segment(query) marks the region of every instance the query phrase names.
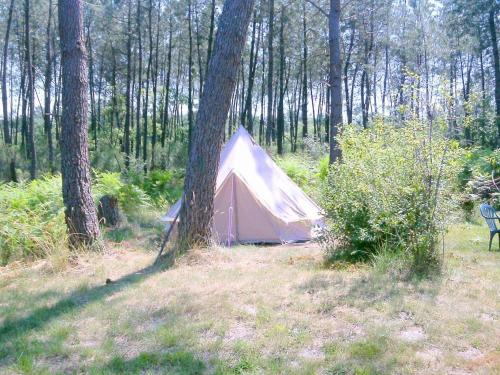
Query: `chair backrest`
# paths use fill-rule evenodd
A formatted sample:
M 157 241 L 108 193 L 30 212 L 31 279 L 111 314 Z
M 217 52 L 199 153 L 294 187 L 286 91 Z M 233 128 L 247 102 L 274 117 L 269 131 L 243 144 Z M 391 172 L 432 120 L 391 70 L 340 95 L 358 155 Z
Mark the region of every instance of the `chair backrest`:
M 489 227 L 490 231 L 495 231 L 497 230 L 496 223 L 497 218 L 496 211 L 493 206 L 484 203 L 480 205 L 480 212 L 481 214 L 485 219 Z

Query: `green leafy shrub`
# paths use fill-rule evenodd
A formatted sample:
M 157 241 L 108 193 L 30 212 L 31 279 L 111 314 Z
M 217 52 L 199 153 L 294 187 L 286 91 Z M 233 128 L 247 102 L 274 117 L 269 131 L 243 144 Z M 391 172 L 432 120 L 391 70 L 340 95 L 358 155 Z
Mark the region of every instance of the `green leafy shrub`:
M 327 155 L 320 159 L 318 165 L 318 176 L 321 181 L 325 181 L 328 176 L 329 170 L 329 156 Z
M 140 187 L 133 184 L 124 182 L 120 174 L 116 172 L 102 172 L 94 171 L 93 195 L 96 203 L 102 196 L 107 195 L 113 196 L 117 198 L 121 209 L 128 215 L 132 215 L 136 210 L 147 207 L 151 205 L 151 199 L 146 192 L 141 189 Z
M 152 170 L 149 174 L 145 175 L 141 173 L 130 173 L 127 179 L 134 185 L 144 191 L 155 205 L 162 207 L 173 203 L 181 197 L 183 189 L 184 173 L 180 170 Z
M 318 199 L 319 193 L 320 181 L 325 180 L 328 173 L 328 156 L 325 156 L 317 160 L 305 154 L 286 154 L 285 156 L 277 157 L 275 161 L 278 165 L 287 175 L 293 181 L 313 199 Z
M 92 188 L 94 197 L 98 200 L 101 196 L 108 195 L 113 196 L 119 198 L 120 193 L 123 188 L 125 184 L 122 182 L 120 174 L 116 172 L 101 172 L 94 170 L 93 172 L 95 176 L 93 186 Z
M 454 187 L 461 164 L 460 160 L 462 152 L 457 143 L 446 139 L 437 128 L 432 135 L 424 125 L 417 122 L 410 122 L 398 128 L 378 121 L 369 129 L 360 131 L 352 127 L 346 128 L 339 140 L 342 151 L 342 161 L 332 165 L 322 188 L 322 202 L 331 223 L 322 240 L 331 258 L 356 261 L 369 259 L 381 249 L 390 249 L 395 253 L 403 253 L 414 271 L 425 272 L 440 265 L 436 246 L 439 235 L 444 229 L 457 203 Z
M 498 188 L 500 176 L 500 149 L 493 150 L 473 148 L 467 151 L 464 157 L 464 163 L 459 175 L 459 184 L 464 190 L 461 207 L 462 207 L 466 220 L 470 220 L 478 204 L 487 201 L 498 209 L 500 206 L 500 192 Z
M 493 150 L 489 149 L 472 148 L 465 152 L 463 158 L 463 165 L 458 176 L 460 185 L 464 188 L 469 181 L 482 177 L 491 178 L 492 175 L 496 176 L 500 176 L 500 149 Z
M 304 160 L 303 158 L 300 158 L 294 155 L 287 155 L 289 156 L 278 158 L 277 163 L 282 170 L 299 186 L 302 188 L 306 187 L 310 181 L 312 177 L 311 169 Z

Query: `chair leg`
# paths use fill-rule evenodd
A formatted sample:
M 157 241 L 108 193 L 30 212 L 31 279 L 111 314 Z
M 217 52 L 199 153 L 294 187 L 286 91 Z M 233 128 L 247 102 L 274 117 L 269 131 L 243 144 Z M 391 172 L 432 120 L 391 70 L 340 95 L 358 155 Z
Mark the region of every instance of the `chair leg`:
M 495 234 L 494 232 L 490 232 L 489 248 L 488 251 L 491 251 L 491 247 L 493 238 Z

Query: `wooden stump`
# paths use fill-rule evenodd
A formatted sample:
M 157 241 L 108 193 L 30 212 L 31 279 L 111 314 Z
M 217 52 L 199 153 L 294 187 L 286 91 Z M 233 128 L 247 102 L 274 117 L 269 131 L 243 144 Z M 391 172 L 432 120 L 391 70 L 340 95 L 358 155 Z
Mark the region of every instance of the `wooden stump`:
M 98 214 L 99 222 L 103 223 L 106 226 L 111 227 L 115 226 L 119 224 L 121 220 L 121 216 L 118 204 L 117 198 L 109 195 L 105 195 L 100 198 L 98 206 Z

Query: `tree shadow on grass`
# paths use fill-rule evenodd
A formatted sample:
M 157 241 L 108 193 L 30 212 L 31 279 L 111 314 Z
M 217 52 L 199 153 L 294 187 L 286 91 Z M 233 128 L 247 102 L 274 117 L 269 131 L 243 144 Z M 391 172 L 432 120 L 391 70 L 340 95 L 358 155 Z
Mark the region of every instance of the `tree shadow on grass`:
M 433 301 L 439 293 L 442 285 L 442 278 L 439 276 L 423 280 L 400 277 L 389 274 L 381 274 L 372 269 L 369 272 L 351 279 L 343 277 L 342 273 L 335 276 L 318 275 L 314 275 L 295 287 L 298 293 L 319 294 L 323 300 L 320 308 L 322 312 L 329 312 L 342 305 L 352 306 L 362 310 L 370 308 L 379 303 L 389 302 L 396 303 L 403 300 L 407 296 L 413 295 L 415 298 Z
M 434 300 L 440 292 L 442 278 L 438 277 L 420 280 L 418 279 L 409 279 L 392 275 L 382 275 L 372 271 L 370 274 L 357 278 L 349 285 L 347 293 L 339 298 L 340 302 L 355 306 L 361 309 L 369 308 L 378 303 L 383 302 L 394 302 L 403 300 L 407 296 L 413 295 L 419 299 Z
M 56 319 L 64 315 L 83 308 L 88 304 L 119 292 L 128 286 L 139 283 L 159 271 L 165 270 L 170 267 L 171 263 L 159 262 L 132 273 L 124 276 L 112 282 L 84 290 L 75 290 L 67 296 L 51 306 L 37 308 L 27 316 L 12 319 L 6 318 L 4 323 L 0 328 L 0 360 L 8 356 L 9 352 L 8 348 L 14 339 L 19 339 L 29 333 L 40 329 Z

